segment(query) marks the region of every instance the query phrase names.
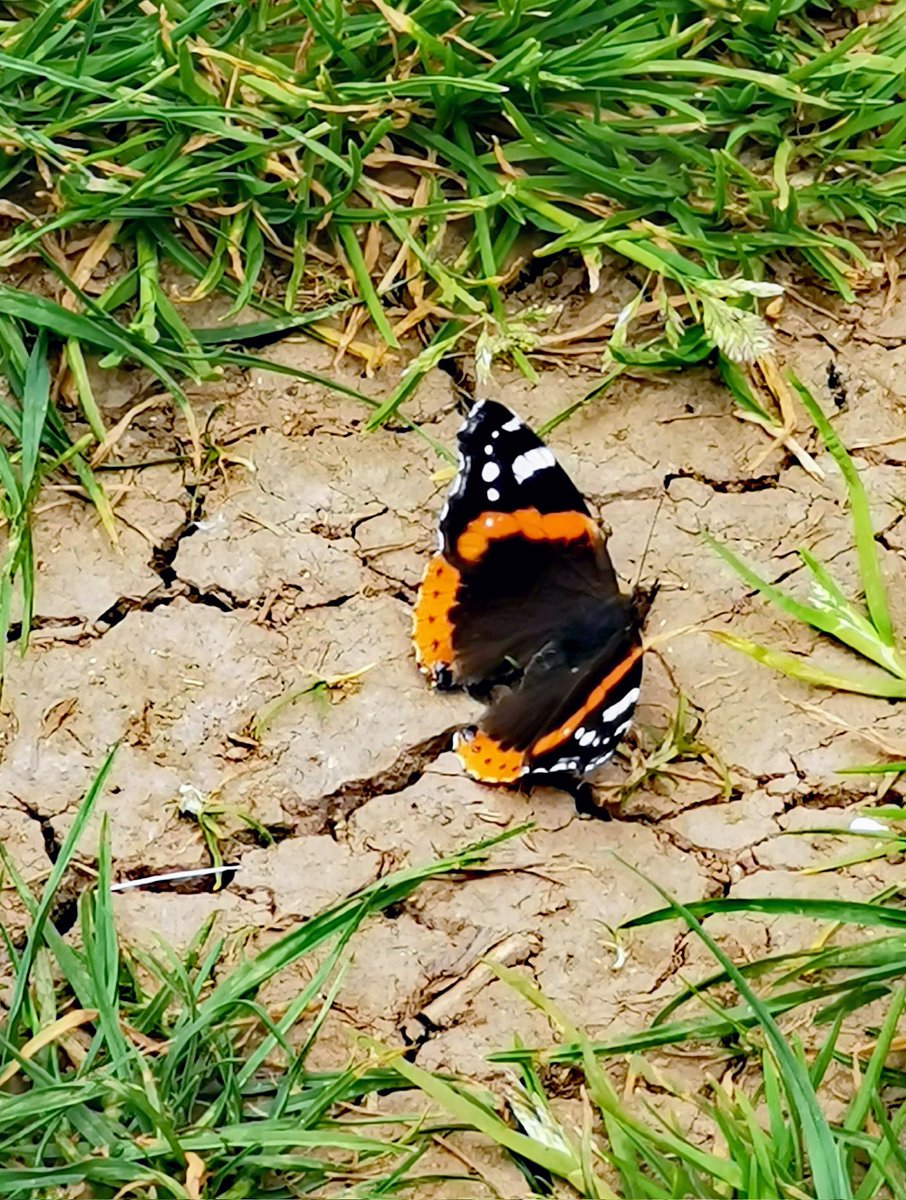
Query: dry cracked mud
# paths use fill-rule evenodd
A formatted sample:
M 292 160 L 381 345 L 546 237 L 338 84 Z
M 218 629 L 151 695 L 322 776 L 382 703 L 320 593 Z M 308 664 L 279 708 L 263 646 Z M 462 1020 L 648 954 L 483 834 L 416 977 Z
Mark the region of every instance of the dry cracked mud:
M 180 798 L 242 810 L 272 834 L 271 846 L 225 816 L 241 869 L 223 893 L 127 892 L 115 900 L 121 928 L 128 937 L 184 943 L 215 910 L 224 931 L 280 931 L 400 863 L 423 862 L 530 819 L 535 828 L 499 850 L 484 871 L 457 882 L 434 882 L 360 932 L 354 964 L 318 1055 L 346 1055 L 355 1030 L 417 1045 L 418 1062 L 486 1075 L 485 1053 L 510 1045 L 517 1033 L 528 1045 L 550 1041 L 541 1018 L 478 964 L 491 951 L 526 974 L 598 1039 L 641 1025 L 676 984 L 676 970 L 694 977 L 707 961 L 695 943 L 675 927 L 661 925 L 633 936 L 618 970 L 610 931 L 657 901 L 643 874 L 683 899 L 728 895 L 828 894 L 868 898 L 896 877 L 898 868 L 873 862 L 832 878 L 801 874 L 840 851 L 826 838 L 806 834 L 815 825 L 844 824 L 871 792 L 867 780 L 835 771 L 878 753 L 865 731 L 906 750 L 906 713 L 885 701 L 819 693 L 772 674 L 708 636 L 709 628 L 806 651 L 817 643 L 802 628 L 769 610 L 716 557 L 699 535 L 704 528 L 793 589 L 801 582 L 796 548 L 805 545 L 856 591 L 849 524 L 832 464 L 821 482 L 736 412 L 711 371 L 625 382 L 557 428 L 549 440 L 612 534 L 611 554 L 624 581 L 633 581 L 651 535 L 642 578 L 661 581 L 647 631 L 667 637 L 650 656 L 637 721 L 652 737 L 666 730 L 681 691 L 701 719 L 700 737 L 728 768 L 731 793 L 707 763 L 685 762 L 671 786 L 641 787 L 612 821 L 580 819 L 567 796 L 538 789 L 530 798 L 480 786 L 464 777 L 449 749 L 451 732 L 477 708 L 466 696 L 431 695 L 416 671 L 409 647 L 412 596 L 433 538 L 445 483 L 433 477 L 442 464 L 424 438 L 404 427 L 363 434 L 355 401 L 263 371 L 193 397 L 202 422 L 210 415 L 222 465 L 198 479 L 177 461 L 111 475 L 121 546 L 112 551 L 92 510 L 76 497 L 49 491 L 37 524 L 37 630 L 25 659 L 12 659 L 0 716 L 0 806 L 7 850 L 32 885 L 45 878 L 59 841 L 106 749 L 122 740 L 101 809 L 109 815 L 115 870 L 120 879 L 209 862 L 196 822 L 180 813 Z M 896 620 L 906 628 L 902 473 L 906 304 L 830 313 L 827 298 L 789 300 L 778 323 L 780 358 L 797 367 L 863 465 Z M 535 388 L 501 368 L 496 393 L 531 422 L 540 424 L 586 393 L 591 376 L 549 369 Z M 814 936 L 807 923 L 741 918 L 710 925 L 733 953 L 778 953 Z M 124 461 L 178 458 L 186 432 L 165 406 L 145 411 L 129 429 L 118 449 Z M 460 417 L 449 377 L 436 370 L 411 410 L 434 438 L 451 445 Z M 351 383 L 382 396 L 394 378 L 335 368 L 325 347 L 288 341 L 269 353 L 309 370 L 349 372 Z M 274 700 L 319 678 L 356 676 L 330 695 L 302 697 L 278 710 L 255 738 L 255 722 Z M 112 423 L 131 406 L 140 378 L 103 375 L 106 418 Z M 625 758 L 601 772 L 604 791 L 627 774 Z M 9 889 L 0 898 L 14 929 L 21 918 Z M 822 661 L 840 662 L 833 647 L 819 646 Z

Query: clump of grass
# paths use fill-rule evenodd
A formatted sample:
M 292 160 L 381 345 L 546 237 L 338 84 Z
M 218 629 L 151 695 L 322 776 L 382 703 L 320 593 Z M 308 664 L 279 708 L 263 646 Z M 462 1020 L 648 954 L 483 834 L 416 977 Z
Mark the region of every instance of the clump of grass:
M 78 939 L 64 938 L 53 924 L 57 892 L 100 793 L 112 759 L 108 757 L 79 810 L 39 899 L 33 897 L 0 847 L 0 855 L 31 918 L 24 945 L 3 941 L 15 982 L 0 1033 L 0 1195 L 21 1200 L 49 1200 L 65 1195 L 200 1198 L 321 1195 L 370 1196 L 424 1184 L 417 1165 L 431 1145 L 431 1134 L 414 1114 L 395 1115 L 380 1122 L 357 1106 L 379 1090 L 400 1088 L 400 1077 L 364 1051 L 344 1069 L 312 1072 L 305 1064 L 349 965 L 350 943 L 361 923 L 407 897 L 423 880 L 481 863 L 494 843 L 524 832 L 525 826 L 428 866 L 397 871 L 298 925 L 252 957 L 229 969 L 225 943 L 208 922 L 182 955 L 164 946 L 157 952 L 120 945 L 110 898 L 111 864 L 107 840 L 102 837 L 96 886 L 78 897 Z M 311 964 L 310 978 L 279 1015 L 270 1014 L 257 999 L 260 988 L 281 971 L 304 960 Z
M 706 532 L 705 537 L 718 554 L 751 586 L 782 611 L 815 630 L 830 637 L 882 669 L 883 673 L 855 674 L 830 671 L 809 659 L 765 646 L 728 632 L 714 632 L 717 639 L 773 669 L 808 684 L 892 699 L 906 698 L 906 656 L 896 640 L 882 577 L 868 499 L 859 471 L 823 412 L 805 386 L 791 374 L 791 381 L 840 471 L 845 484 L 852 521 L 865 608 L 848 598 L 825 567 L 804 547 L 797 552 L 812 578 L 811 603 L 802 603 L 769 582 Z
M 62 468 L 72 471 L 97 509 L 101 521 L 112 542 L 117 542 L 112 509 L 85 455 L 93 440 L 89 433 L 73 442 L 66 432 L 61 418 L 51 401 L 47 334 L 40 331 L 29 352 L 17 329 L 0 316 L 0 357 L 4 360 L 7 383 L 16 403 L 0 399 L 0 421 L 8 436 L 6 444 L 0 443 L 0 513 L 6 528 L 6 544 L 0 571 L 0 690 L 3 682 L 5 649 L 12 633 L 13 602 L 19 593 L 18 641 L 23 652 L 28 643 L 34 614 L 34 556 L 32 542 L 32 512 L 44 479 Z
M 701 923 L 707 915 L 745 911 L 778 916 L 795 915 L 857 925 L 903 927 L 906 916 L 901 907 L 774 898 L 763 900 L 715 900 L 686 905 L 676 902 L 627 923 L 624 929 L 680 918 L 708 948 L 720 970 L 681 991 L 644 1030 L 601 1043 L 592 1041 L 532 984 L 504 967 L 492 968 L 549 1019 L 563 1040 L 545 1049 L 519 1046 L 491 1058 L 518 1071 L 518 1081 L 503 1095 L 520 1129 L 514 1130 L 465 1085 L 437 1079 L 410 1062 L 396 1068 L 451 1114 L 517 1155 L 534 1192 L 548 1194 L 551 1176 L 566 1181 L 579 1195 L 600 1200 L 766 1197 L 824 1200 L 865 1200 L 903 1194 L 906 1183 L 906 1160 L 901 1147 L 906 1111 L 897 1098 L 903 1078 L 892 1057 L 902 1044 L 896 1032 L 906 999 L 906 954 L 902 934 L 867 940 L 853 946 L 827 947 L 734 965 Z M 604 1060 L 629 1058 L 634 1073 L 645 1072 L 636 1056 L 641 1051 L 685 1043 L 722 1045 L 726 1058 L 746 1061 L 747 1070 L 701 1080 L 699 1088 L 685 1090 L 655 1072 L 657 1086 L 686 1102 L 695 1133 L 659 1111 L 619 1093 L 604 1067 Z M 853 1056 L 839 1047 L 846 1016 L 881 997 L 885 1012 L 854 1056 L 859 1069 L 850 1071 L 851 1086 L 842 1118 L 832 1123 L 826 1117 L 820 1090 L 834 1061 L 853 1066 Z M 543 1083 L 555 1065 L 569 1065 L 578 1075 L 581 1110 L 565 1120 Z M 816 1013 L 818 1027 L 828 1030 L 817 1048 L 807 1050 L 795 1035 L 785 1036 L 777 1020 L 799 1009 Z M 706 1014 L 670 1020 L 678 1008 L 699 1000 Z M 715 989 L 733 987 L 739 1001 L 729 1007 L 718 1000 Z M 751 980 L 769 981 L 756 992 Z
M 647 786 L 672 790 L 683 778 L 683 763 L 700 762 L 706 765 L 720 782 L 722 795 L 727 798 L 731 791 L 731 783 L 727 767 L 713 749 L 700 738 L 701 718 L 690 706 L 686 697 L 680 692 L 674 714 L 666 731 L 657 735 L 642 727 L 636 729 L 637 748 L 630 752 L 630 772 L 616 787 L 621 802 L 628 800 L 638 789 Z
M 595 287 L 604 253 L 621 255 L 661 284 L 653 289 L 668 343 L 703 339 L 731 360 L 759 353 L 765 333 L 751 302 L 772 287 L 756 278 L 764 254 L 795 255 L 849 300 L 873 266 L 847 225 L 869 236 L 906 220 L 900 173 L 897 97 L 904 40 L 901 4 L 864 18 L 790 4 L 739 12 L 678 0 L 665 7 L 554 0 L 542 21 L 525 5 L 460 11 L 435 0 L 416 9 L 342 0 L 329 13 L 310 3 L 274 3 L 252 16 L 236 0 L 158 11 L 54 0 L 42 6 L 14 5 L 0 31 L 6 159 L 0 182 L 25 200 L 9 206 L 0 262 L 42 253 L 106 334 L 108 362 L 131 356 L 157 372 L 180 398 L 175 376 L 208 379 L 228 360 L 227 343 L 253 345 L 300 327 L 378 367 L 417 328 L 426 348 L 369 422 L 378 425 L 404 403 L 426 371 L 464 337 L 511 358 L 531 376 L 530 352 L 544 342 L 505 306 L 505 287 L 524 256 L 580 255 Z M 231 315 L 252 304 L 265 315 L 255 325 L 199 332 L 162 284 L 164 266 L 175 266 L 195 282 L 188 300 L 221 292 L 232 299 Z M 29 329 L 50 321 L 67 343 L 81 345 L 77 313 L 27 312 L 17 288 L 0 293 L 0 310 Z M 96 282 L 95 269 L 113 249 L 126 250 L 124 268 L 111 286 Z M 689 321 L 671 303 L 671 292 L 685 298 Z
M 62 1195 L 217 1198 L 416 1194 L 431 1182 L 449 1182 L 464 1195 L 477 1194 L 478 1176 L 432 1173 L 423 1161 L 437 1134 L 473 1129 L 515 1159 L 532 1194 L 550 1194 L 559 1179 L 576 1194 L 596 1200 L 783 1197 L 792 1200 L 875 1200 L 906 1190 L 906 1160 L 901 1149 L 906 1110 L 894 1100 L 903 1078 L 890 1061 L 906 996 L 906 914 L 901 907 L 834 900 L 725 899 L 668 905 L 626 923 L 623 932 L 679 917 L 708 946 L 719 970 L 681 989 L 647 1028 L 602 1043 L 592 1041 L 523 976 L 495 962 L 488 967 L 548 1017 L 561 1039 L 549 1048 L 516 1047 L 491 1056 L 514 1071 L 511 1083 L 496 1094 L 423 1069 L 397 1052 L 367 1046 L 343 1069 L 312 1071 L 306 1061 L 340 989 L 358 928 L 372 916 L 405 899 L 425 879 L 479 865 L 494 844 L 525 831 L 523 826 L 425 867 L 399 870 L 305 921 L 239 965 L 231 965 L 226 942 L 207 922 L 184 952 L 127 947 L 118 940 L 110 898 L 112 866 L 103 833 L 95 887 L 79 895 L 77 937 L 64 937 L 53 923 L 58 892 L 109 772 L 112 756 L 103 765 L 72 824 L 40 897 L 33 897 L 0 847 L 0 857 L 30 917 L 23 942 L 3 941 L 14 978 L 0 1038 L 0 1194 L 15 1200 L 55 1200 Z M 882 936 L 734 965 L 701 923 L 708 915 L 738 912 L 796 916 L 883 930 Z M 709 1077 L 687 1092 L 657 1072 L 658 1086 L 684 1101 L 697 1132 L 619 1092 L 606 1064 L 629 1057 L 633 1076 L 651 1074 L 639 1052 L 692 1042 L 748 1064 L 736 1083 Z M 886 1009 L 855 1054 L 857 1065 L 843 1118 L 831 1123 L 819 1095 L 832 1062 L 853 1063 L 839 1044 L 846 1017 L 881 999 Z M 281 1013 L 268 1012 L 258 993 L 277 973 L 305 959 L 312 973 Z M 567 1119 L 548 1093 L 546 1081 L 559 1063 L 579 1072 L 579 1114 Z M 781 1031 L 783 1016 L 802 1010 L 828 1031 L 815 1050 Z M 432 1101 L 432 1110 L 382 1112 L 380 1094 L 418 1088 Z M 677 1011 L 695 1003 L 700 1012 L 677 1017 Z
M 777 292 L 761 264 L 783 255 L 816 272 L 847 300 L 874 279 L 873 238 L 906 222 L 897 104 L 906 36 L 903 3 L 865 13 L 792 3 L 704 8 L 695 0 L 656 5 L 554 0 L 542 19 L 523 3 L 461 10 L 438 0 L 417 6 L 340 0 L 328 10 L 307 0 L 255 8 L 232 0 L 151 6 L 20 0 L 0 17 L 0 222 L 0 367 L 10 390 L 0 409 L 14 460 L 30 438 L 25 480 L 5 470 L 1 482 L 9 540 L 4 579 L 22 581 L 21 644 L 27 643 L 33 587 L 29 518 L 40 479 L 63 468 L 82 486 L 114 539 L 113 517 L 99 480 L 116 462 L 91 464 L 91 447 L 114 448 L 86 363 L 131 364 L 150 372 L 186 415 L 189 462 L 197 474 L 211 457 L 187 399 L 186 386 L 214 381 L 229 367 L 268 367 L 358 399 L 372 429 L 395 417 L 436 363 L 471 346 L 482 368 L 504 354 L 529 378 L 535 352 L 556 356 L 564 334 L 507 307 L 507 288 L 527 261 L 577 255 L 595 289 L 605 254 L 620 256 L 646 276 L 634 303 L 588 334 L 587 349 L 608 349 L 598 393 L 626 370 L 674 369 L 712 356 L 744 416 L 775 429 L 740 365 L 770 344 L 758 306 Z M 271 341 L 304 330 L 374 370 L 393 357 L 406 366 L 398 385 L 380 402 L 320 373 L 270 364 L 258 351 Z M 190 304 L 217 293 L 229 310 L 214 328 L 199 328 Z M 45 362 L 51 399 L 42 408 L 35 373 L 25 395 L 27 363 Z M 0 596 L 0 641 L 10 631 Z M 629 324 L 647 322 L 630 343 Z

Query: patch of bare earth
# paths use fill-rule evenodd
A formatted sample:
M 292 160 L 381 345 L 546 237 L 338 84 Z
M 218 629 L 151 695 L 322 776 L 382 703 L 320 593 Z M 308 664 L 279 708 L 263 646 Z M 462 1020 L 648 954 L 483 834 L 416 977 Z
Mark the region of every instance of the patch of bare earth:
M 417 1044 L 419 1063 L 485 1075 L 487 1051 L 551 1040 L 541 1018 L 477 966 L 489 953 L 518 968 L 598 1039 L 641 1026 L 679 981 L 706 969 L 694 939 L 666 924 L 637 934 L 617 970 L 609 929 L 658 901 L 635 867 L 684 900 L 717 895 L 837 894 L 868 899 L 898 872 L 873 863 L 831 878 L 798 873 L 835 853 L 825 839 L 785 834 L 848 819 L 866 787 L 834 770 L 877 753 L 861 729 L 906 748 L 904 710 L 886 702 L 812 692 L 739 656 L 701 631 L 676 634 L 649 656 L 638 723 L 664 731 L 681 690 L 703 719 L 700 736 L 728 766 L 733 788 L 729 800 L 706 765 L 687 762 L 671 788 L 642 788 L 610 822 L 578 818 L 564 794 L 539 789 L 527 799 L 465 779 L 449 749 L 451 732 L 477 712 L 468 697 L 430 694 L 415 668 L 409 645 L 411 606 L 446 484 L 431 479 L 441 463 L 420 435 L 402 428 L 363 435 L 361 408 L 318 388 L 264 372 L 196 397 L 200 420 L 222 403 L 212 428 L 226 455 L 223 469 L 196 480 L 187 466 L 169 463 L 108 477 L 120 524 L 120 550 L 110 549 L 90 508 L 51 489 L 36 528 L 38 630 L 25 660 L 11 660 L 0 720 L 0 804 L 7 847 L 28 881 L 39 883 L 105 750 L 122 739 L 102 808 L 110 817 L 116 871 L 120 878 L 208 863 L 197 823 L 178 812 L 186 794 L 253 816 L 276 840 L 264 848 L 239 823 L 231 854 L 243 867 L 224 894 L 126 893 L 115 902 L 125 935 L 184 943 L 212 909 L 227 929 L 281 930 L 404 861 L 425 861 L 529 818 L 536 829 L 496 853 L 485 874 L 423 887 L 410 901 L 364 928 L 322 1054 L 345 1057 L 356 1031 Z M 775 579 L 799 580 L 795 548 L 807 545 L 857 592 L 849 526 L 833 466 L 819 483 L 756 428 L 738 419 L 728 395 L 706 369 L 655 380 L 625 382 L 557 428 L 550 443 L 612 532 L 611 552 L 623 580 L 632 581 L 651 533 L 644 575 L 662 584 L 647 626 L 651 635 L 697 624 L 807 651 L 813 639 L 751 596 L 699 537 L 706 528 Z M 859 457 L 873 502 L 895 615 L 905 627 L 900 479 L 906 355 L 895 314 L 826 313 L 792 300 L 778 324 L 782 355 L 826 400 L 828 364 L 836 364 L 837 429 Z M 537 388 L 500 369 L 498 396 L 536 424 L 585 394 L 593 377 L 578 370 L 545 372 Z M 733 954 L 777 953 L 812 940 L 807 924 L 739 918 L 710 924 Z M 178 422 L 165 408 L 144 412 L 118 447 L 125 462 L 184 451 Z M 417 414 L 433 437 L 451 444 L 460 417 L 450 379 L 438 370 L 419 394 Z M 255 741 L 255 718 L 275 699 L 313 679 L 361 673 L 360 678 L 326 698 L 304 697 L 280 710 Z M 271 353 L 312 370 L 333 371 L 328 350 L 302 341 Z M 114 423 L 132 401 L 126 376 L 108 394 L 107 418 Z M 627 772 L 619 759 L 602 772 L 602 795 Z M 354 383 L 382 395 L 389 377 Z M 4 891 L 3 908 L 17 921 L 12 893 Z

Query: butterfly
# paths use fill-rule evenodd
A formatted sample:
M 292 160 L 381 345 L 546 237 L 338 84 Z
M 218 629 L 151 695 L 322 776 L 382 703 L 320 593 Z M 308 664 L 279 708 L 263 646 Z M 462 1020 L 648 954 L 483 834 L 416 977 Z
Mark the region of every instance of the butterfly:
M 460 687 L 489 702 L 478 723 L 457 733 L 454 747 L 466 771 L 477 780 L 493 784 L 552 785 L 576 795 L 584 777 L 610 759 L 630 724 L 642 681 L 642 648 L 639 616 L 631 598 L 621 593 L 602 532 L 577 489 L 550 450 L 520 418 L 498 401 L 476 401 L 458 434 L 459 470 L 439 519 L 438 551 L 428 562 L 415 605 L 413 639 L 418 666 L 436 689 Z

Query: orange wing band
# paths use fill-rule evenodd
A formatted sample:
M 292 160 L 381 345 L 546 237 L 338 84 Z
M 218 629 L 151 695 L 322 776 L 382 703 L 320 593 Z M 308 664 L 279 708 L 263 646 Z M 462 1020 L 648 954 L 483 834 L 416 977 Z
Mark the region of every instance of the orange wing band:
M 450 613 L 455 604 L 461 574 L 441 555 L 435 555 L 429 560 L 420 587 L 414 611 L 413 640 L 418 666 L 424 673 L 431 674 L 436 667 L 451 667 L 454 657 L 452 641 L 453 631 Z
M 519 535 L 533 541 L 571 541 L 585 539 L 592 541 L 601 536 L 598 528 L 588 516 L 575 512 L 541 514 L 537 509 L 529 508 L 511 512 L 487 512 L 472 520 L 456 541 L 456 552 L 464 562 L 476 562 L 482 557 L 491 542 Z
M 486 783 L 512 783 L 526 772 L 526 754 L 517 750 L 506 750 L 495 740 L 480 730 L 470 734 L 459 734 L 454 742 L 456 753 L 464 768 L 473 778 Z
M 549 750 L 553 749 L 572 736 L 590 712 L 603 703 L 609 691 L 626 675 L 633 665 L 642 655 L 642 646 L 638 645 L 619 663 L 608 674 L 602 681 L 589 695 L 584 705 L 560 727 L 541 738 L 531 746 L 529 753 L 531 757 L 539 756 Z

